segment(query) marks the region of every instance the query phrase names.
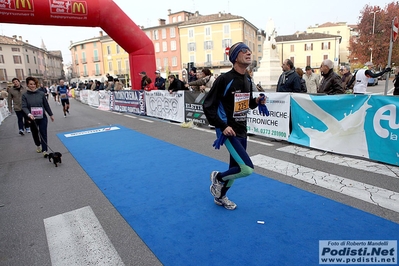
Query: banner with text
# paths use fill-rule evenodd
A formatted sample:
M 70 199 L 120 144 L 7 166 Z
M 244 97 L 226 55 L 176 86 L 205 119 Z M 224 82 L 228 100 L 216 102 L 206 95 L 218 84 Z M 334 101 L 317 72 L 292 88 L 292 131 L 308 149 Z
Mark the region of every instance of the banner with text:
M 292 124 L 292 130 L 289 141 L 294 143 L 335 153 L 365 157 L 374 160 L 389 163 L 395 165 L 399 165 L 399 143 L 398 139 L 399 131 L 399 119 L 397 114 L 399 113 L 399 97 L 389 96 L 351 95 L 317 96 L 305 94 L 293 94 L 291 102 Z
M 266 116 L 260 115 L 258 108 L 250 109 L 247 118 L 247 125 L 248 133 L 252 133 L 256 135 L 277 139 L 287 140 L 289 136 L 290 105 L 290 93 L 264 93 L 267 97 L 266 101 L 266 105 L 269 111 L 270 115 Z M 253 94 L 254 98 L 259 96 L 259 92 L 254 92 Z
M 111 110 L 117 112 L 137 114 L 141 115 L 145 115 L 145 105 L 144 92 L 135 90 L 136 91 L 130 90 L 123 90 L 117 91 L 112 92 L 111 101 Z
M 191 121 L 196 125 L 200 126 L 205 125 L 209 125 L 209 124 L 205 116 L 202 105 L 207 94 L 198 92 L 185 92 L 185 121 L 187 122 Z
M 167 91 L 159 90 L 152 91 L 145 91 L 145 98 L 147 115 L 149 116 L 161 118 L 178 122 L 184 122 L 185 103 L 184 102 L 184 91 L 180 91 L 174 92 L 172 94 Z

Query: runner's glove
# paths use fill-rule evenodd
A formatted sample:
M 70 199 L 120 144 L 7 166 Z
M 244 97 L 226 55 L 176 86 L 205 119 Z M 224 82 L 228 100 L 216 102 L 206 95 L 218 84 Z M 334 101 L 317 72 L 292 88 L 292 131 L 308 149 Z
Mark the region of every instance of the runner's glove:
M 214 148 L 215 146 L 215 149 L 220 149 L 220 146 L 222 146 L 227 138 L 227 136 L 222 133 L 214 142 L 213 145 Z
M 269 116 L 269 112 L 266 105 L 261 103 L 265 100 L 266 96 L 262 93 L 258 95 L 260 95 L 261 96 L 258 102 L 258 109 L 260 114 L 264 116 Z

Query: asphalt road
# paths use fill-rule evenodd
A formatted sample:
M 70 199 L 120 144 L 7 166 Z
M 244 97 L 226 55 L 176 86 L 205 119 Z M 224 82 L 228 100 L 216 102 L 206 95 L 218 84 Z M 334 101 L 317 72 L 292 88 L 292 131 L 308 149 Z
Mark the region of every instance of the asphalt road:
M 55 167 L 35 151 L 35 147 L 31 135 L 19 136 L 15 115 L 8 117 L 0 126 L 0 207 L 0 265 L 14 266 L 27 265 L 51 265 L 50 253 L 43 221 L 48 218 L 87 206 L 91 206 L 103 228 L 125 265 L 162 265 L 155 256 L 141 240 L 110 203 L 56 136 L 57 133 L 117 124 L 213 158 L 227 162 L 228 156 L 226 149 L 215 151 L 211 145 L 215 138 L 214 132 L 208 128 L 189 129 L 181 127 L 176 123 L 145 117 L 125 115 L 97 110 L 71 99 L 71 113 L 67 118 L 63 118 L 61 108 L 51 100 L 50 104 L 55 114 L 55 122 L 49 123 L 48 130 L 49 137 L 48 142 L 51 148 L 62 153 L 63 162 L 60 167 Z M 320 155 L 312 157 L 285 152 L 284 149 L 294 148 L 289 142 L 250 136 L 248 152 L 251 156 L 262 155 L 270 157 L 289 163 L 305 166 L 319 172 L 325 172 L 399 193 L 399 168 L 373 162 L 361 160 L 366 167 L 337 163 L 337 161 L 319 160 Z M 370 202 L 298 180 L 289 175 L 256 166 L 255 171 L 259 174 L 329 198 L 395 222 L 399 223 L 399 212 Z M 359 159 L 327 154 L 335 158 L 346 161 Z M 93 158 L 93 163 L 99 164 L 108 158 Z M 377 86 L 368 91 L 381 90 L 382 82 Z M 378 165 L 375 171 L 366 168 L 371 165 Z

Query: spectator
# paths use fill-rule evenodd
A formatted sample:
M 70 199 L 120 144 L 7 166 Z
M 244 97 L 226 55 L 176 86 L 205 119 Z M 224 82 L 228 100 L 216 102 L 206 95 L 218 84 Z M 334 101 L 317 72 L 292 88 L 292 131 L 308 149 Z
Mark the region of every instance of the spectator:
M 155 84 L 155 87 L 159 90 L 165 90 L 165 84 L 166 80 L 162 77 L 160 71 L 156 70 L 158 71 L 155 71 L 156 76 L 154 86 Z
M 322 62 L 320 69 L 323 78 L 318 88 L 318 93 L 324 93 L 330 95 L 341 94 L 345 93 L 340 76 L 336 73 L 334 72 L 333 67 L 334 69 L 334 64 L 331 60 L 327 59 Z
M 203 93 L 208 92 L 209 92 L 212 86 L 215 79 L 214 78 L 209 68 L 205 68 L 201 70 L 200 74 L 200 78 L 195 81 L 190 82 L 184 85 L 187 87 L 193 87 L 193 89 L 196 88 L 194 89 Z
M 395 71 L 395 77 L 393 81 L 394 83 L 394 88 L 393 95 L 399 95 L 399 68 L 396 68 Z
M 118 80 L 120 79 L 114 79 L 114 90 L 117 91 L 123 90 L 123 84 Z
M 114 79 L 113 76 L 112 76 L 108 73 L 107 72 L 106 77 L 108 82 L 107 86 L 108 84 L 107 90 L 111 90 L 111 88 L 113 88 Z
M 353 84 L 349 87 L 347 87 L 348 82 L 349 83 L 353 76 L 350 71 L 350 67 L 347 65 L 343 65 L 345 66 L 341 66 L 340 69 L 341 76 L 342 86 L 345 90 L 345 93 L 350 94 L 354 93 L 353 92 L 353 88 L 354 84 Z
M 299 75 L 300 79 L 301 89 L 301 93 L 306 93 L 307 91 L 306 81 L 303 79 L 303 75 L 304 73 L 302 69 L 300 68 L 296 68 L 296 73 Z
M 157 90 L 157 88 L 149 77 L 146 77 L 145 82 L 146 85 L 145 86 L 144 90 L 149 91 L 153 90 Z
M 197 80 L 196 71 L 197 70 L 196 67 L 192 67 L 189 71 L 188 78 L 188 82 L 196 81 Z
M 12 113 L 13 108 L 15 112 L 17 117 L 19 132 L 20 135 L 24 135 L 24 128 L 28 134 L 29 133 L 31 132 L 30 127 L 29 120 L 25 113 L 23 112 L 22 107 L 22 95 L 28 90 L 22 86 L 19 79 L 17 78 L 13 78 L 11 82 L 15 85 L 13 87 L 9 88 L 8 93 L 8 108 L 10 113 Z
M 57 102 L 57 88 L 56 83 L 53 83 L 51 87 L 50 85 L 50 91 L 53 97 L 55 102 Z
M 313 69 L 309 66 L 306 66 L 305 70 L 305 74 L 303 77 L 306 83 L 307 92 L 310 93 L 317 93 L 317 89 L 319 86 L 320 81 L 320 77 L 318 74 L 314 73 Z
M 145 71 L 142 71 L 138 74 L 140 75 L 142 79 L 141 80 L 141 90 L 144 90 L 146 85 L 145 81 L 146 81 L 147 76 Z
M 168 89 L 169 93 L 172 93 L 181 90 L 188 90 L 188 88 L 186 88 L 184 83 L 180 80 L 175 77 L 176 76 L 172 74 L 168 76 L 169 85 Z
M 42 84 L 44 83 L 40 83 L 40 88 L 39 86 L 38 90 L 43 92 L 44 93 L 47 100 L 48 100 L 48 92 L 47 88 Z
M 350 87 L 354 82 L 353 90 L 354 94 L 365 94 L 367 89 L 368 81 L 369 78 L 377 78 L 382 75 L 386 73 L 391 71 L 390 67 L 385 68 L 384 70 L 378 73 L 374 73 L 371 71 L 374 66 L 372 62 L 367 62 L 365 65 L 366 69 L 361 69 L 355 72 L 355 73 L 347 86 Z
M 299 76 L 296 72 L 293 63 L 290 59 L 286 59 L 283 63 L 282 68 L 283 72 L 279 78 L 277 86 L 277 92 L 300 92 L 301 90 L 301 85 Z
M 53 114 L 48 102 L 45 97 L 44 93 L 38 90 L 38 80 L 33 77 L 27 77 L 26 81 L 28 89 L 26 93 L 23 94 L 22 99 L 22 109 L 29 119 L 32 126 L 32 134 L 34 142 L 37 147 L 36 151 L 39 153 L 43 153 L 44 157 L 47 157 L 47 128 L 48 120 L 45 112 L 50 116 L 51 120 L 54 121 Z

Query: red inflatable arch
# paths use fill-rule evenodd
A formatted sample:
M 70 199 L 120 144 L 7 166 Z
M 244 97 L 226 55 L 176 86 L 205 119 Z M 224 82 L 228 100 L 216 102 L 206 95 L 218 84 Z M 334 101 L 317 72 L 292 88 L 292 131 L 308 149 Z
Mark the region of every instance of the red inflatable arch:
M 153 73 L 156 68 L 153 43 L 139 27 L 111 0 L 87 0 L 83 1 L 65 0 L 9 0 L 0 5 L 0 23 L 7 23 L 42 25 L 67 26 L 100 27 L 129 54 L 130 67 L 130 71 L 132 82 L 132 89 L 141 90 L 141 78 L 138 73 L 144 70 L 148 73 Z

